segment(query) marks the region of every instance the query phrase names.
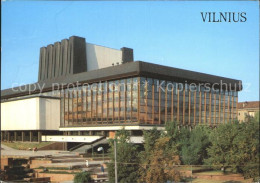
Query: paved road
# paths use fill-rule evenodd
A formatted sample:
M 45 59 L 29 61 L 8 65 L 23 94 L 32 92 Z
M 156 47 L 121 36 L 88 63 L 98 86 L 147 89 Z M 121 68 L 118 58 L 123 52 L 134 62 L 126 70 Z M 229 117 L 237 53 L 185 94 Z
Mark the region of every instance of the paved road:
M 38 156 L 44 156 L 49 155 L 58 156 L 71 155 L 75 155 L 75 153 L 71 152 L 62 151 L 54 150 L 44 150 L 35 152 L 31 151 L 23 150 L 17 150 L 9 147 L 5 145 L 1 144 L 1 155 L 19 156 L 31 157 Z

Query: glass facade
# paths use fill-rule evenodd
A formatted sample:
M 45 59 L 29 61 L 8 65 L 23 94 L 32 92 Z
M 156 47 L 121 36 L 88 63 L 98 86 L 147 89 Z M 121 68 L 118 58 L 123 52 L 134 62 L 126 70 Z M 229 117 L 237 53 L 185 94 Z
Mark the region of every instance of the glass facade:
M 68 89 L 62 91 L 58 91 L 61 98 L 61 127 L 78 126 L 88 126 L 128 124 L 162 125 L 166 122 L 175 120 L 181 125 L 216 125 L 220 123 L 227 123 L 237 118 L 237 91 L 227 91 L 211 90 L 202 86 L 198 87 L 193 85 L 178 83 L 170 81 L 141 77 L 135 77 L 131 78 L 92 84 Z M 49 92 L 44 95 L 54 95 Z

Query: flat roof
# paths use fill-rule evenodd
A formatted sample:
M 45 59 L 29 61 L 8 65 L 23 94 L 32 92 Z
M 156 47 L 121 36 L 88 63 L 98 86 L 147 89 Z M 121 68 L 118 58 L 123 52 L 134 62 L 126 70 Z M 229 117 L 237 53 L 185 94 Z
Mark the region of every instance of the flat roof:
M 181 83 L 187 82 L 188 83 L 197 83 L 195 84 L 204 83 L 209 83 L 211 85 L 215 83 L 225 83 L 230 84 L 232 90 L 238 91 L 242 90 L 242 81 L 213 75 L 197 72 L 165 66 L 160 65 L 141 61 L 137 61 L 109 67 L 101 69 L 84 72 L 76 74 L 72 74 L 34 83 L 13 88 L 1 90 L 1 99 L 5 99 L 39 93 L 42 86 L 44 86 L 43 92 L 52 91 L 53 89 L 53 83 L 64 84 L 64 88 L 68 86 L 68 84 L 77 83 L 93 83 L 102 81 L 113 80 L 131 77 L 138 77 L 136 76 L 145 77 L 149 77 L 164 80 L 173 81 Z M 30 92 L 30 88 L 34 88 L 34 92 Z M 23 91 L 20 90 L 22 87 Z M 222 88 L 225 89 L 225 87 Z

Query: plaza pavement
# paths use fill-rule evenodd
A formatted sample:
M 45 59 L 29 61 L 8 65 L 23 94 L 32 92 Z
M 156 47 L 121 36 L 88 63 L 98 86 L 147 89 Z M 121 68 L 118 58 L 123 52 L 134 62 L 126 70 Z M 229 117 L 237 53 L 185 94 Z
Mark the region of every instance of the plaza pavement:
M 74 152 L 63 151 L 53 150 L 43 150 L 35 152 L 27 150 L 20 150 L 14 149 L 3 144 L 1 144 L 1 156 L 11 156 L 28 157 L 45 156 L 49 155 L 56 156 L 64 156 L 64 154 L 72 155 L 76 155 L 76 153 Z

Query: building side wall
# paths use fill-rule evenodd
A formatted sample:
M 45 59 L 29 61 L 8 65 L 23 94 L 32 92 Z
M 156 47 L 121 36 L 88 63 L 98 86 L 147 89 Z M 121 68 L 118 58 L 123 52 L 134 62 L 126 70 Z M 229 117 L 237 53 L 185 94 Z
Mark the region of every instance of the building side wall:
M 38 107 L 39 103 L 39 98 L 30 98 L 32 99 L 27 99 L 21 100 L 2 103 L 1 104 L 1 130 L 35 130 L 39 129 L 39 117 L 37 114 Z
M 39 112 L 40 118 L 39 116 L 40 122 L 40 129 L 43 130 L 58 130 L 60 123 L 60 100 L 58 99 L 52 99 L 40 98 L 40 103 L 39 108 L 40 108 Z
M 117 63 L 121 64 L 122 60 L 122 51 L 101 46 L 95 45 L 90 43 L 86 43 L 87 67 L 87 71 L 95 70 L 103 68 L 112 66 L 112 64 L 117 65 Z
M 246 120 L 247 115 L 251 115 L 253 118 L 258 111 L 259 113 L 259 109 L 255 108 L 257 109 L 238 109 L 238 120 L 241 122 Z
M 1 103 L 1 131 L 11 131 L 44 130 L 58 130 L 60 122 L 60 100 L 56 99 L 51 99 L 41 98 L 37 97 L 37 98 L 24 99 L 20 100 Z

